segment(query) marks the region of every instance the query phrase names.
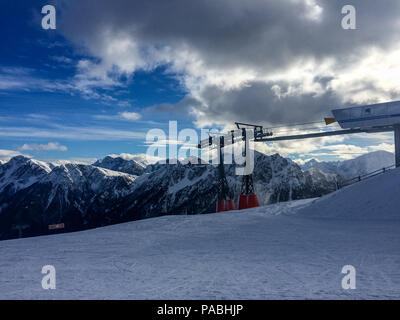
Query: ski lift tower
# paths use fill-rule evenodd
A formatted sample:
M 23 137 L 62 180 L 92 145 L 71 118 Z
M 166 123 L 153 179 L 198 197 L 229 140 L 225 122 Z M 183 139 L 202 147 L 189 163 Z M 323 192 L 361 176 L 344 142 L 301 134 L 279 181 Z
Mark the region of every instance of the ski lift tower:
M 218 189 L 217 212 L 235 210 L 236 208 L 234 201 L 231 197 L 230 192 L 225 173 L 223 154 L 224 142 L 224 136 L 218 137 L 219 141 L 218 148 L 218 170 L 219 174 Z
M 229 141 L 226 136 L 222 135 L 223 136 L 214 136 L 216 137 L 209 136 L 208 139 L 202 140 L 198 146 L 199 149 L 206 148 L 217 148 L 218 164 L 218 191 L 216 207 L 216 211 L 219 212 L 233 210 L 237 210 L 233 199 L 231 199 L 231 194 L 228 183 L 226 177 L 224 165 L 223 150 L 221 150 L 225 147 L 225 143 Z M 232 137 L 233 140 L 233 134 Z
M 233 130 L 226 134 L 219 136 L 210 137 L 201 141 L 198 145 L 198 149 L 209 148 L 211 149 L 218 148 L 218 189 L 217 212 L 237 209 L 234 202 L 231 198 L 232 195 L 228 185 L 225 173 L 223 154 L 222 150 L 225 146 L 232 145 L 240 141 L 244 141 L 244 156 L 247 160 L 247 155 L 246 153 L 249 146 L 248 144 L 250 136 L 248 136 L 248 130 L 253 131 L 253 136 L 258 138 L 272 135 L 272 133 L 263 131 L 262 126 L 248 124 L 236 122 L 237 130 Z M 241 194 L 238 201 L 239 209 L 251 208 L 259 206 L 257 195 L 255 193 L 252 174 L 247 175 L 243 175 Z
M 250 127 L 254 134 L 253 142 L 269 142 L 306 139 L 340 135 L 368 133 L 394 132 L 395 152 L 395 162 L 396 168 L 400 167 L 400 101 L 395 101 L 391 102 L 362 106 L 337 109 L 332 110 L 333 118 L 325 118 L 325 125 L 337 122 L 342 130 L 321 131 L 312 133 L 291 135 L 287 136 L 273 136 L 273 134 L 268 128 L 264 128 L 260 125 L 241 123 L 236 123 L 237 128 L 241 131 L 242 140 L 247 144 L 248 140 L 245 127 Z M 227 185 L 222 163 L 222 149 L 227 143 L 229 139 L 225 140 L 224 137 L 232 137 L 230 143 L 236 143 L 234 132 L 233 130 L 227 135 L 220 137 L 219 146 L 220 166 L 220 182 L 221 190 L 225 190 L 223 186 Z M 251 174 L 243 177 L 242 190 L 242 195 L 250 194 L 254 193 L 254 187 Z M 198 147 L 199 149 L 212 146 L 212 137 L 208 137 L 210 139 L 201 141 Z M 222 200 L 223 191 L 219 197 L 220 200 L 229 201 L 226 196 Z M 239 199 L 239 208 L 241 208 L 240 203 Z
M 253 180 L 253 174 L 251 173 L 243 176 L 241 191 L 241 195 L 240 193 L 238 208 L 239 210 L 249 208 L 258 207 L 259 203 L 257 195 L 256 196 Z M 262 126 L 249 124 L 245 123 L 235 122 L 238 130 L 241 130 L 242 138 L 244 142 L 244 150 L 243 155 L 245 159 L 247 159 L 248 141 L 246 128 L 250 128 L 253 132 L 255 137 L 261 136 L 268 136 L 273 134 L 269 132 L 264 132 Z

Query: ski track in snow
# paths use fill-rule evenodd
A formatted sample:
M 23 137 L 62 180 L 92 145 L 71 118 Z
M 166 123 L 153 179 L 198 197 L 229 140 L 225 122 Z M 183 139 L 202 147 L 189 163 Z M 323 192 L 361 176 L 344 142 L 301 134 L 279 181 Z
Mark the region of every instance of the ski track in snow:
M 245 210 L 203 215 L 183 216 L 166 216 L 73 233 L 5 241 L 0 241 L 0 299 L 400 299 L 400 216 L 396 217 L 394 207 L 399 207 L 398 191 L 395 187 L 400 175 L 400 171 L 395 171 L 347 188 L 317 200 L 300 200 Z M 41 286 L 41 268 L 46 264 L 54 265 L 57 272 L 57 290 L 43 290 Z M 357 271 L 357 290 L 344 290 L 341 286 L 343 265 L 353 265 Z M 378 205 L 380 216 L 375 216 L 370 204 L 371 190 L 376 190 L 378 202 L 380 198 L 385 201 Z M 353 204 L 346 207 L 346 216 L 335 212 L 342 210 L 343 201 Z M 365 216 L 354 210 L 364 210 Z

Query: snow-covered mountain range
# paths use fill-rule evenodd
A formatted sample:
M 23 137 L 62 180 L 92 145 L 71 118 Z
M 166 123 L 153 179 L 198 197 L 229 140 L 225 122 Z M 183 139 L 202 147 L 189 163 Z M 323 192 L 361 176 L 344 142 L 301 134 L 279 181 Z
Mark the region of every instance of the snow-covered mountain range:
M 6 196 L 14 193 L 21 189 L 26 188 L 37 182 L 47 174 L 51 172 L 53 167 L 47 163 L 27 158 L 23 156 L 16 156 L 6 163 L 0 164 L 0 195 Z
M 146 167 L 146 163 L 140 162 L 128 157 L 109 156 L 90 165 L 71 163 L 56 166 L 24 157 L 19 155 L 0 167 L 0 239 L 48 233 L 48 224 L 64 223 L 67 231 L 107 225 L 120 222 L 171 214 L 214 213 L 217 196 L 217 182 L 218 172 L 216 167 L 208 164 L 153 164 Z M 255 187 L 261 204 L 265 204 L 320 196 L 336 189 L 335 175 L 324 174 L 318 170 L 303 172 L 298 165 L 276 154 L 271 156 L 256 153 L 254 176 Z M 231 188 L 233 198 L 237 201 L 239 197 L 242 177 L 235 175 L 235 165 L 225 165 L 228 181 Z
M 175 214 L 196 214 L 215 212 L 218 189 L 218 168 L 209 164 L 179 164 L 146 163 L 142 156 L 112 155 L 97 161 L 91 165 L 72 163 L 65 163 L 58 165 L 50 164 L 21 156 L 14 157 L 8 162 L 0 165 L 0 239 L 14 238 L 21 236 L 30 236 L 48 233 L 48 224 L 65 223 L 65 231 L 71 231 L 157 216 Z M 285 201 L 317 197 L 336 190 L 336 183 L 343 179 L 338 171 L 327 171 L 316 166 L 303 170 L 295 163 L 276 154 L 271 156 L 255 152 L 254 184 L 261 205 Z M 235 175 L 235 165 L 225 165 L 226 174 L 233 198 L 237 203 L 240 193 L 242 177 Z M 358 166 L 361 162 L 356 160 L 352 163 Z
M 301 166 L 303 170 L 307 170 L 313 168 L 318 169 L 325 173 L 332 174 L 339 174 L 347 179 L 356 177 L 360 175 L 366 174 L 377 170 L 394 165 L 394 154 L 386 151 L 377 151 L 365 154 L 353 159 L 343 161 L 321 162 L 311 159 Z
M 148 164 L 142 160 L 142 161 L 132 158 L 121 156 L 114 156 L 110 155 L 93 163 L 94 166 L 105 168 L 111 170 L 122 172 L 134 175 L 141 175 L 145 170 Z

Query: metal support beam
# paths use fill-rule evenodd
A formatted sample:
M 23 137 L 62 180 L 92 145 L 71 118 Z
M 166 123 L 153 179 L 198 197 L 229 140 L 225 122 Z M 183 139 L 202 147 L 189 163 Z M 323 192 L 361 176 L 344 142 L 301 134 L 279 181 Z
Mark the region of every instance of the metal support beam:
M 224 146 L 224 138 L 222 135 L 220 138 L 219 136 L 218 151 L 218 156 L 219 160 L 218 169 L 219 173 L 218 194 L 218 200 L 226 200 L 230 199 L 230 192 L 225 173 L 224 162 L 223 154 L 222 150 Z
M 241 189 L 241 194 L 244 195 L 254 194 L 255 193 L 254 188 L 252 172 L 248 174 L 243 176 L 242 184 Z M 244 148 L 243 155 L 247 162 L 247 151 L 249 150 L 249 142 L 247 138 L 247 134 L 246 129 L 241 129 L 243 130 L 243 134 Z M 248 166 L 246 161 L 245 166 Z
M 254 134 L 257 133 L 252 140 L 256 142 L 269 142 L 291 140 L 297 140 L 302 139 L 324 137 L 348 134 L 367 133 L 394 132 L 395 148 L 395 159 L 396 167 L 400 167 L 400 124 L 385 126 L 363 129 L 358 128 L 356 129 L 348 129 L 313 133 L 287 136 L 277 136 L 273 137 L 271 132 L 264 133 L 261 126 L 254 126 Z M 203 148 L 207 147 L 212 149 L 216 147 L 219 149 L 219 156 L 221 157 L 221 148 L 229 144 L 233 144 L 239 140 L 235 139 L 234 131 L 231 131 L 226 137 L 231 139 L 224 140 L 225 136 L 219 136 L 219 144 L 213 143 L 213 138 L 211 137 L 200 142 L 198 148 Z M 252 126 L 249 124 L 236 123 L 239 129 L 241 125 Z M 246 136 L 243 132 L 243 128 L 241 128 L 241 140 Z M 222 187 L 225 181 L 221 181 Z M 222 190 L 223 193 L 226 193 Z
M 379 128 L 372 128 L 367 130 L 365 129 L 350 129 L 333 131 L 313 133 L 307 134 L 287 136 L 273 137 L 267 138 L 269 137 L 263 138 L 256 138 L 255 141 L 263 141 L 268 142 L 288 140 L 293 140 L 311 138 L 315 138 L 329 136 L 341 135 L 346 134 L 367 133 L 388 132 L 393 131 L 393 127 L 383 127 Z
M 395 151 L 395 164 L 396 168 L 400 167 L 400 124 L 396 124 L 395 126 L 394 124 L 394 133 Z

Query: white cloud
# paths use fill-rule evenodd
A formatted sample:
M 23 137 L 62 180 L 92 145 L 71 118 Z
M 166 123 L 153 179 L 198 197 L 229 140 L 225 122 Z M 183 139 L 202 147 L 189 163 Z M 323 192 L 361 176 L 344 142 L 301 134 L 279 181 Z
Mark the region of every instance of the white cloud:
M 22 150 L 27 151 L 27 150 L 38 151 L 66 151 L 69 149 L 65 146 L 61 145 L 57 142 L 50 142 L 46 144 L 25 144 L 23 145 L 19 148 L 18 149 L 22 151 Z
M 141 117 L 142 116 L 138 113 L 134 112 L 122 112 L 118 114 L 123 118 L 123 119 L 131 121 L 135 121 L 140 119 Z
M 382 143 L 378 145 L 367 146 L 363 147 L 355 145 L 347 144 L 341 144 L 325 146 L 322 147 L 321 150 L 327 150 L 329 151 L 328 155 L 332 156 L 332 155 L 336 156 L 341 159 L 345 159 L 345 160 L 354 158 L 363 154 L 375 151 L 381 150 L 394 153 L 394 145 L 392 144 Z M 323 155 L 320 152 L 319 155 Z
M 52 127 L 40 129 L 36 127 L 16 127 L 8 126 L 0 127 L 0 137 L 24 137 L 47 138 L 67 139 L 76 140 L 104 141 L 127 140 L 143 140 L 146 136 L 146 132 L 142 132 L 126 130 L 119 130 L 106 127 L 92 126 L 88 127 L 68 126 L 52 124 Z
M 382 143 L 381 144 L 373 146 L 370 146 L 368 147 L 369 151 L 376 151 L 381 150 L 393 153 L 395 152 L 394 145 L 395 144 Z
M 53 56 L 50 58 L 54 60 L 54 61 L 66 64 L 70 64 L 74 61 L 72 59 L 64 56 Z
M 117 114 L 112 115 L 102 114 L 92 116 L 96 119 L 101 120 L 110 120 L 129 121 L 136 121 L 141 119 L 141 114 L 134 112 L 120 112 Z
M 323 150 L 328 150 L 330 155 L 333 155 L 338 157 L 341 159 L 351 159 L 360 155 L 364 154 L 368 152 L 368 148 L 358 146 L 349 144 L 337 144 L 335 145 L 324 146 L 320 149 Z
M 182 145 L 184 144 L 189 147 L 190 145 L 189 143 L 182 140 L 170 139 L 159 139 L 161 140 L 153 141 L 146 141 L 145 140 L 144 145 L 148 146 L 151 145 L 155 147 L 162 147 L 170 145 Z M 194 143 L 193 146 L 195 146 Z
M 324 137 L 320 138 L 305 139 L 263 143 L 254 143 L 255 150 L 267 154 L 271 154 L 278 153 L 283 156 L 293 158 L 294 161 L 300 164 L 312 158 L 322 161 L 327 157 L 334 159 L 340 159 L 345 160 L 354 158 L 363 154 L 379 150 L 394 152 L 393 134 L 381 134 L 366 134 L 361 136 L 357 134 L 357 138 L 363 138 L 362 146 L 354 144 L 352 139 L 352 135 Z M 298 133 L 300 131 L 292 131 L 290 135 Z M 302 133 L 309 133 L 307 130 Z
M 86 73 L 86 69 L 91 70 L 90 72 L 94 72 L 91 68 L 93 63 L 88 60 L 84 60 L 85 62 L 80 61 L 77 68 L 78 70 L 77 74 L 71 78 L 63 79 L 54 79 L 50 80 L 42 77 L 35 72 L 37 70 L 22 68 L 4 68 L 0 69 L 0 93 L 8 90 L 25 91 L 58 92 L 62 92 L 74 95 L 79 94 L 85 99 L 93 99 L 98 100 L 102 103 L 108 105 L 117 105 L 123 107 L 130 106 L 129 101 L 122 100 L 112 97 L 112 91 L 125 85 L 119 79 L 120 75 L 110 76 L 106 75 L 101 77 L 92 77 Z
M 0 149 L 0 161 L 7 161 L 13 157 L 20 155 L 21 155 L 21 153 L 17 151 L 13 150 L 10 150 Z

